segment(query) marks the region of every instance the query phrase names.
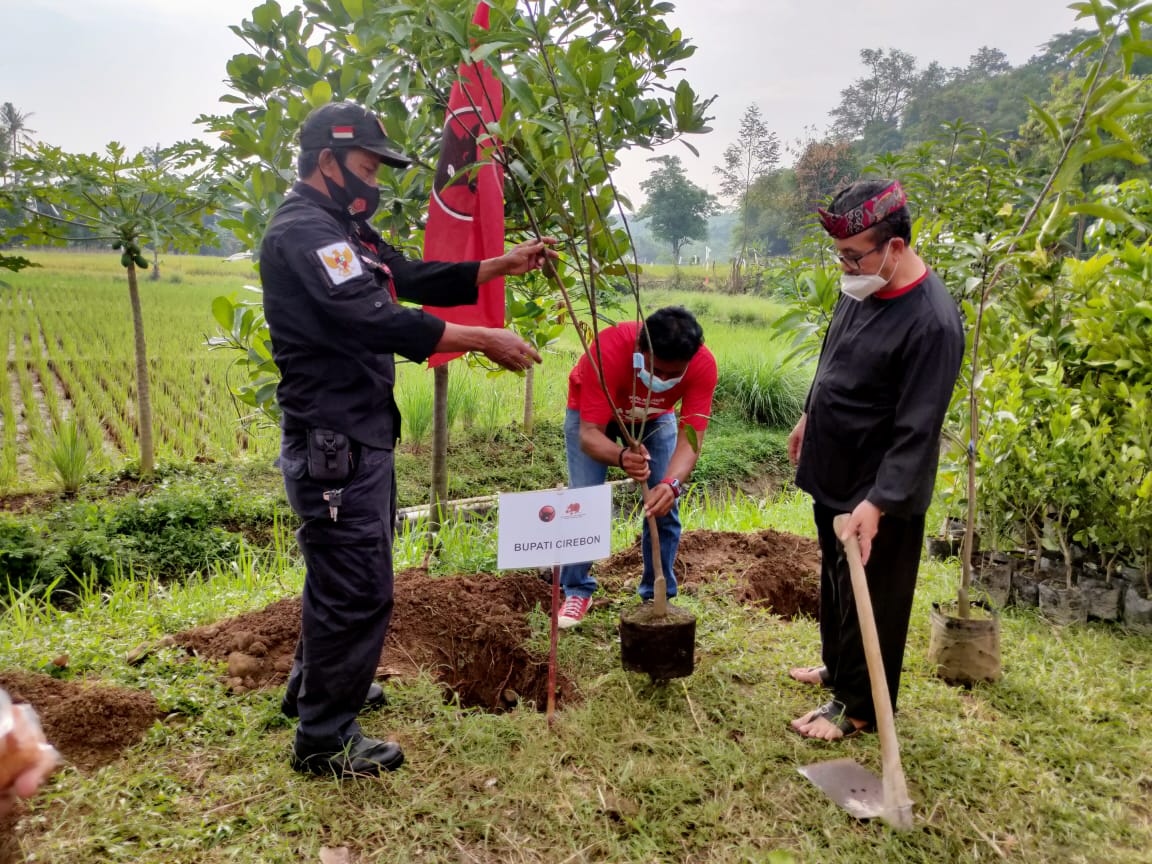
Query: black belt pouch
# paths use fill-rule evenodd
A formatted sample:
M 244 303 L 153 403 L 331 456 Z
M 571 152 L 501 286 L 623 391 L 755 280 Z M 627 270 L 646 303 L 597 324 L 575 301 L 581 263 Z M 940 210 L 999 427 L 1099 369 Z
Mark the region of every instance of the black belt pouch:
M 322 482 L 332 482 L 345 480 L 351 475 L 353 467 L 353 457 L 351 443 L 347 436 L 333 430 L 318 428 L 308 429 L 307 449 L 308 469 L 309 476 L 314 480 Z

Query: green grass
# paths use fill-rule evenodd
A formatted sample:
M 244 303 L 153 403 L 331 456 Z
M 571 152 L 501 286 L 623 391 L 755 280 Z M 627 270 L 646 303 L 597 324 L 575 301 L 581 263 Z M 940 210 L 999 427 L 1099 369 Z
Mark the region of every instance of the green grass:
M 871 735 L 835 746 L 805 742 L 785 731 L 786 721 L 814 705 L 820 694 L 784 679 L 787 665 L 816 660 L 819 634 L 810 620 L 788 625 L 709 590 L 681 601 L 698 615 L 699 664 L 693 677 L 657 688 L 619 668 L 614 607 L 594 610 L 584 626 L 561 639 L 561 662 L 577 675 L 585 701 L 562 711 L 553 730 L 531 710 L 496 716 L 458 710 L 428 678 L 389 688 L 391 706 L 365 721 L 369 733 L 398 735 L 410 762 L 394 776 L 342 785 L 296 776 L 285 763 L 292 727 L 277 714 L 278 692 L 225 696 L 215 669 L 163 650 L 137 668 L 123 664 L 124 653 L 147 638 L 249 609 L 300 590 L 300 570 L 289 552 L 270 560 L 249 559 L 210 578 L 159 588 L 122 580 L 66 613 L 28 601 L 16 602 L 0 622 L 0 649 L 6 665 L 35 668 L 67 649 L 75 667 L 124 686 L 148 688 L 181 718 L 157 725 L 123 760 L 87 777 L 66 768 L 53 780 L 26 823 L 28 860 L 151 864 L 318 861 L 321 847 L 349 846 L 362 862 L 560 862 L 565 861 L 818 862 L 1143 862 L 1152 846 L 1152 810 L 1149 806 L 1152 690 L 1151 641 L 1102 626 L 1056 629 L 1030 614 L 1011 612 L 1003 619 L 1004 682 L 964 692 L 933 679 L 926 660 L 929 603 L 952 595 L 956 576 L 944 564 L 925 563 L 910 635 L 898 721 L 905 767 L 916 803 L 917 827 L 906 835 L 851 819 L 795 773 L 798 765 L 847 755 L 878 771 L 878 741 Z M 700 496 L 684 515 L 688 526 L 757 528 L 766 525 L 810 533 L 810 508 L 804 496 L 788 493 L 770 504 Z M 492 538 L 474 527 L 450 540 L 457 569 L 486 564 Z M 400 566 L 420 560 L 420 542 L 400 542 Z M 534 615 L 536 645 L 545 645 L 544 615 Z
M 814 370 L 811 364 L 792 357 L 792 346 L 778 337 L 761 339 L 758 352 L 733 356 L 720 368 L 716 397 L 718 403 L 729 406 L 750 422 L 774 428 L 791 428 L 801 415 Z

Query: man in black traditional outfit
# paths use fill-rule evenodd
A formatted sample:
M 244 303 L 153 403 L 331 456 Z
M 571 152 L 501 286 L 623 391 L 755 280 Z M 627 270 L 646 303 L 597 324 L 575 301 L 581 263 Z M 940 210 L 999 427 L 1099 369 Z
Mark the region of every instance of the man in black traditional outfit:
M 833 314 L 804 412 L 789 438 L 789 457 L 797 467 L 796 485 L 811 494 L 822 557 L 820 617 L 823 665 L 790 669 L 792 679 L 830 689 L 831 700 L 791 722 L 793 730 L 806 737 L 833 741 L 873 727 L 876 717 L 847 561 L 833 527 L 834 516 L 851 514 L 843 536 L 857 536 L 874 605 L 889 693 L 895 707 L 925 525 L 937 470 L 941 429 L 961 364 L 965 339 L 958 307 L 943 284 L 910 247 L 911 225 L 904 190 L 891 179 L 856 181 L 836 196 L 828 210 L 818 210 L 822 225 L 833 238 L 842 268 L 842 295 Z

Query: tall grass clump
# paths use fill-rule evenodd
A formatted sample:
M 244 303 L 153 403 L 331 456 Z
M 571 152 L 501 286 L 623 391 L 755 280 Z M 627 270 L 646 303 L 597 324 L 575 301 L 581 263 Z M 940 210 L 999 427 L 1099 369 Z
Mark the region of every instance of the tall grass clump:
M 717 400 L 726 407 L 737 411 L 748 420 L 778 428 L 792 426 L 800 416 L 814 369 L 811 364 L 791 355 L 791 347 L 781 341 L 767 339 L 760 342 L 755 353 L 742 353 L 725 357 L 719 365 L 719 378 L 716 393 Z
M 423 444 L 429 439 L 433 421 L 434 405 L 434 397 L 431 385 L 426 377 L 418 375 L 405 375 L 396 391 L 397 404 L 402 416 L 402 438 L 418 452 Z
M 92 454 L 87 437 L 75 417 L 71 417 L 55 425 L 52 429 L 42 440 L 41 451 L 41 460 L 53 474 L 65 493 L 70 496 L 77 493 L 88 476 Z
M 471 426 L 475 413 L 477 401 L 476 385 L 468 369 L 462 364 L 457 364 L 458 368 L 453 369 L 449 377 L 449 383 L 447 397 L 447 422 L 449 430 L 454 428 L 457 420 L 462 418 L 465 428 Z
M 506 407 L 510 401 L 509 397 L 496 388 L 486 390 L 477 415 L 475 429 L 479 438 L 490 441 L 495 439 L 502 430 L 513 423 L 506 415 Z

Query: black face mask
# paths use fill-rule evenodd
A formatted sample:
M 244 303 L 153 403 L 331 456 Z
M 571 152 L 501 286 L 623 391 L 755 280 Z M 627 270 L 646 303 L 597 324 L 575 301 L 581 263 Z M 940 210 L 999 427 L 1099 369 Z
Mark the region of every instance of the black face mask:
M 322 176 L 330 196 L 353 220 L 366 221 L 376 212 L 379 205 L 380 196 L 379 189 L 362 180 L 346 166 L 346 153 L 332 151 L 341 169 L 345 184 L 342 188 L 322 172 Z

